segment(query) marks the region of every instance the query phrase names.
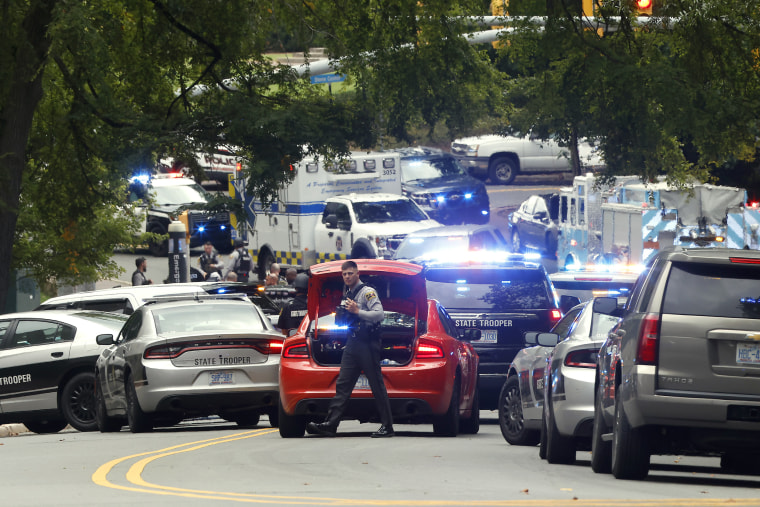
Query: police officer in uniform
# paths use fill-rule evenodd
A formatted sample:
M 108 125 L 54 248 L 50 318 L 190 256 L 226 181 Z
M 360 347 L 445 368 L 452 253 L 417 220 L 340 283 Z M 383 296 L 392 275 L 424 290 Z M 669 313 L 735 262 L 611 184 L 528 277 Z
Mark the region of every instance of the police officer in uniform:
M 295 296 L 287 302 L 280 312 L 277 326 L 281 329 L 282 333 L 288 336 L 290 330 L 297 328 L 300 324 L 303 318 L 307 313 L 307 294 L 309 277 L 305 272 L 297 275 L 294 282 Z
M 237 281 L 246 282 L 248 281 L 249 273 L 252 267 L 252 259 L 246 248 L 246 242 L 238 238 L 234 240 L 234 251 L 230 254 L 229 261 L 225 274 L 225 280 L 230 273 L 235 273 L 237 277 Z
M 329 406 L 326 420 L 321 423 L 310 422 L 307 426 L 307 433 L 328 436 L 335 436 L 339 424 L 353 389 L 361 373 L 364 372 L 369 382 L 381 421 L 380 429 L 370 435 L 374 438 L 394 436 L 390 403 L 381 372 L 381 348 L 380 335 L 374 330 L 384 317 L 383 308 L 376 291 L 360 282 L 358 267 L 354 261 L 349 260 L 342 264 L 342 274 L 346 289 L 346 294 L 341 302 L 341 307 L 350 314 L 349 319 L 353 316 L 354 324 L 343 352 L 340 370 L 336 385 L 336 393 Z

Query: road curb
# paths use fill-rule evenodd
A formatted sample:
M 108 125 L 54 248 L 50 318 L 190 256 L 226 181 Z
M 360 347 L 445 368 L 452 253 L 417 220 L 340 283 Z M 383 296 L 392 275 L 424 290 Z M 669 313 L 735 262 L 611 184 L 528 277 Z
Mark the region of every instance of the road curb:
M 0 438 L 5 437 L 12 436 L 16 436 L 20 434 L 29 432 L 25 425 L 21 424 L 7 424 L 3 425 L 0 425 Z

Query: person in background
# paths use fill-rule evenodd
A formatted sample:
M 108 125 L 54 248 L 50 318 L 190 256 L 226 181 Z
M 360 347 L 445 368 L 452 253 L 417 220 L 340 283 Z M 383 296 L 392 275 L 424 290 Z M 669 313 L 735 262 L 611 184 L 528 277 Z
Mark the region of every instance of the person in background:
M 208 280 L 209 276 L 212 272 L 222 273 L 223 264 L 214 250 L 213 245 L 209 240 L 203 244 L 204 252 L 199 256 L 198 261 L 202 275 L 204 280 Z
M 282 333 L 287 337 L 292 329 L 296 329 L 300 324 L 303 318 L 307 313 L 307 296 L 309 277 L 305 272 L 297 275 L 294 282 L 295 296 L 287 302 L 280 312 L 277 327 L 281 329 Z
M 270 266 L 269 271 L 269 275 L 273 275 L 273 277 L 276 277 L 276 282 L 273 284 L 275 285 L 279 284 L 280 280 L 280 277 L 281 269 L 278 263 L 272 263 Z
M 147 267 L 147 262 L 145 257 L 138 257 L 135 261 L 136 267 L 137 269 L 133 272 L 132 277 L 132 285 L 136 286 L 152 284 L 153 282 L 152 280 L 147 278 L 145 274 Z
M 234 246 L 235 250 L 231 253 L 226 271 L 225 280 L 232 271 L 237 275 L 237 281 L 247 282 L 253 265 L 252 259 L 246 247 L 246 243 L 241 239 L 234 239 Z
M 225 281 L 229 281 L 236 282 L 238 281 L 237 275 L 236 273 L 231 271 L 230 273 L 229 271 L 225 277 Z
M 291 268 L 286 269 L 286 273 L 285 278 L 288 285 L 289 286 L 293 287 L 298 274 L 298 272 L 296 268 Z

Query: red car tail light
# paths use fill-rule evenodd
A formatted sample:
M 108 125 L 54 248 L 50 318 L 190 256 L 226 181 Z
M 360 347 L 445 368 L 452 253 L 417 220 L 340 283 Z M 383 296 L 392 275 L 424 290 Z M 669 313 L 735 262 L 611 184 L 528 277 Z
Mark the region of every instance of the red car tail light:
M 657 359 L 657 348 L 659 336 L 659 314 L 649 313 L 643 319 L 637 345 L 637 360 L 638 364 L 656 365 Z
M 560 310 L 558 309 L 552 309 L 550 314 L 550 318 L 552 323 L 552 326 L 558 322 L 562 318 L 562 314 Z
M 289 344 L 282 349 L 282 355 L 284 358 L 301 359 L 305 359 L 309 357 L 309 353 L 308 348 L 305 341 L 300 340 L 293 343 Z
M 420 359 L 436 359 L 443 358 L 444 354 L 443 350 L 441 346 L 435 342 L 428 340 L 424 339 L 420 339 L 418 343 L 416 353 L 416 357 Z
M 585 349 L 583 350 L 576 350 L 569 353 L 566 357 L 564 363 L 566 366 L 587 368 L 595 368 L 598 354 L 598 350 L 594 349 Z

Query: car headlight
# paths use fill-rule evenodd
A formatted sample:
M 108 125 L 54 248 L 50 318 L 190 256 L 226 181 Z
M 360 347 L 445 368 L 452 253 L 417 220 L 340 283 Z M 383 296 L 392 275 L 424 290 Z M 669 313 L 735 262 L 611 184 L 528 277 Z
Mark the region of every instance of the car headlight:
M 478 155 L 479 145 L 471 145 L 467 147 L 466 152 L 467 156 L 471 156 L 475 157 Z

